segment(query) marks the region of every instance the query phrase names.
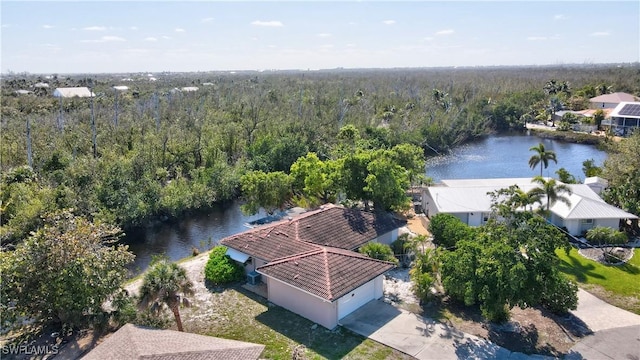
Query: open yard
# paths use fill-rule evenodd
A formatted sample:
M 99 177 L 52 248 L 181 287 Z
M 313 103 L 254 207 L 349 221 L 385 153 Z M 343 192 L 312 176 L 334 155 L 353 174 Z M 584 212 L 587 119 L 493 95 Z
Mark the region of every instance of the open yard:
M 621 308 L 635 313 L 640 315 L 640 249 L 635 248 L 633 256 L 629 262 L 625 264 L 617 266 L 608 266 L 586 258 L 580 255 L 576 249 L 572 249 L 568 255 L 562 250 L 556 251 L 561 260 L 561 271 L 571 278 L 579 283 L 581 287 L 607 302 Z

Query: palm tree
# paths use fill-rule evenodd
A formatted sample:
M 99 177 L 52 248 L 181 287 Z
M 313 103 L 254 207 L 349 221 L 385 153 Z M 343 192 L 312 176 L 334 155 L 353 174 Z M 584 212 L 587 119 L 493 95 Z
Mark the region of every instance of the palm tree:
M 547 201 L 546 206 L 546 212 L 548 215 L 551 205 L 558 201 L 562 202 L 569 206 L 571 205 L 569 198 L 563 195 L 563 193 L 572 194 L 571 188 L 563 183 L 558 183 L 556 180 L 551 178 L 547 180 L 541 176 L 537 176 L 532 179 L 532 182 L 538 183 L 540 186 L 529 191 L 529 195 L 542 197 L 545 196 Z
M 189 306 L 189 301 L 185 296 L 194 294 L 192 282 L 189 280 L 185 269 L 171 262 L 167 259 L 162 259 L 156 262 L 144 277 L 143 284 L 140 291 L 139 308 L 143 309 L 150 308 L 153 312 L 158 313 L 166 306 L 173 312 L 177 325 L 179 331 L 183 331 L 182 323 L 179 311 L 180 305 Z
M 510 200 L 510 204 L 514 210 L 519 208 L 523 208 L 526 212 L 528 206 L 532 205 L 537 202 L 541 202 L 541 195 L 537 193 L 531 192 L 526 192 L 519 188 L 516 188 Z
M 529 161 L 529 165 L 533 170 L 540 163 L 540 177 L 542 177 L 543 171 L 543 167 L 546 168 L 548 167 L 549 160 L 551 160 L 557 164 L 557 161 L 555 152 L 551 150 L 547 151 L 542 143 L 539 143 L 539 145 L 529 148 L 530 151 L 534 151 L 537 153 L 532 155 Z

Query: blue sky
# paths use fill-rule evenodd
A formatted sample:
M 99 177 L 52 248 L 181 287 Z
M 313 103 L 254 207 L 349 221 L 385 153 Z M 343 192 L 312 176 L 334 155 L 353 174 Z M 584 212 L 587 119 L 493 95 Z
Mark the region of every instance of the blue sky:
M 413 1 L 409 2 L 353 1 L 226 2 L 128 1 L 36 2 L 3 0 L 1 4 L 1 72 L 68 73 L 297 69 L 470 66 L 529 65 L 635 62 L 640 60 L 640 1 L 584 1 L 471 1 Z

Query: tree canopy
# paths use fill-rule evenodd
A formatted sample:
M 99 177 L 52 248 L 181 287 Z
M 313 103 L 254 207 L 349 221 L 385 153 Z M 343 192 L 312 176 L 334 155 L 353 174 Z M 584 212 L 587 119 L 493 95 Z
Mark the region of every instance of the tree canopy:
M 116 244 L 120 232 L 119 228 L 106 224 L 96 224 L 67 210 L 46 216 L 42 227 L 17 246 L 14 251 L 0 251 L 0 272 L 2 276 L 0 286 L 1 308 L 4 322 L 10 321 L 18 316 L 26 316 L 42 323 L 65 324 L 72 327 L 90 325 L 96 316 L 102 314 L 102 304 L 119 289 L 127 274 L 126 265 L 134 260 L 134 255 L 127 250 L 127 246 Z

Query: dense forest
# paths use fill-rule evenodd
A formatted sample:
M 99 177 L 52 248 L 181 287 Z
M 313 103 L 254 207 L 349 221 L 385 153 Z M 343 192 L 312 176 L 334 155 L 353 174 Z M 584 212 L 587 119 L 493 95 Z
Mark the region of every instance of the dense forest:
M 547 120 L 559 108 L 585 108 L 592 96 L 617 90 L 640 95 L 640 64 L 618 66 L 570 66 L 494 68 L 470 68 L 249 72 L 158 73 L 151 82 L 151 74 L 51 75 L 8 74 L 2 78 L 2 107 L 0 161 L 2 172 L 0 237 L 3 247 L 16 244 L 42 225 L 44 215 L 66 208 L 95 222 L 127 227 L 144 225 L 153 219 L 171 218 L 240 196 L 251 178 L 281 173 L 288 176 L 297 160 L 305 155 L 308 161 L 294 167 L 299 175 L 303 166 L 343 166 L 350 161 L 354 170 L 362 159 L 375 160 L 380 174 L 399 171 L 384 161 L 414 153 L 406 144 L 422 149 L 422 155 L 447 152 L 463 142 L 489 134 L 523 128 L 525 121 Z M 88 86 L 96 95 L 90 98 L 54 98 L 54 88 Z M 362 195 L 362 187 L 351 192 L 358 199 L 393 205 L 394 200 L 372 197 L 373 191 L 388 186 L 379 182 L 362 184 L 372 192 Z M 286 185 L 299 187 L 300 195 L 291 199 L 309 198 L 299 178 Z M 407 176 L 397 181 L 412 182 L 421 180 L 412 168 Z M 317 194 L 316 200 L 326 200 L 337 194 Z M 127 85 L 127 91 L 114 90 L 115 85 Z M 28 94 L 17 94 L 18 89 L 34 91 Z M 45 81 L 50 87 L 33 87 Z M 187 91 L 182 87 L 197 87 L 197 91 Z M 265 180 L 279 182 L 277 177 Z

